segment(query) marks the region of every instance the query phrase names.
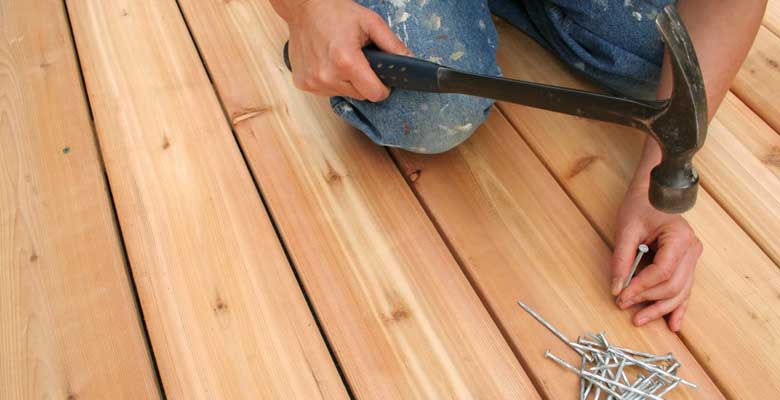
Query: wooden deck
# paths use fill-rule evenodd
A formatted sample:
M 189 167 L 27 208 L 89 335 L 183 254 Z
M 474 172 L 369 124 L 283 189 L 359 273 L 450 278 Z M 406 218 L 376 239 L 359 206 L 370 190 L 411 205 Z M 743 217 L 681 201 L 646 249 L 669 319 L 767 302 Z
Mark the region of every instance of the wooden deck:
M 486 125 L 467 143 L 444 155 L 424 156 L 378 147 L 335 117 L 325 99 L 296 91 L 280 57 L 287 28 L 264 0 L 139 0 L 0 0 L 0 398 L 132 399 L 151 398 L 568 399 L 577 391 L 577 378 L 542 358 L 545 349 L 569 355 L 563 345 L 514 304 L 522 298 L 568 334 L 604 329 L 618 343 L 657 352 L 674 352 L 684 365 L 680 375 L 699 384 L 699 390 L 678 390 L 671 399 L 780 399 L 780 0 L 772 0 L 755 45 L 710 128 L 708 141 L 695 160 L 703 179 L 697 207 L 685 215 L 706 246 L 682 333 L 672 335 L 661 320 L 639 329 L 630 325 L 630 313 L 616 309 L 607 286 L 615 213 L 638 158 L 643 136 L 638 131 L 508 104 L 498 104 Z M 515 29 L 500 24 L 499 62 L 507 76 L 575 87 L 588 87 L 556 60 Z

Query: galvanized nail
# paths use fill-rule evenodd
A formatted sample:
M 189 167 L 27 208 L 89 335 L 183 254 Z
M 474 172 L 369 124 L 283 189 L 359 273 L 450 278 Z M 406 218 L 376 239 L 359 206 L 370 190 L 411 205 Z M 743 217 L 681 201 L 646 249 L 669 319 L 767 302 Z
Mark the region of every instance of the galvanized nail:
M 592 362 L 593 360 L 590 356 L 578 349 L 571 346 L 571 341 L 561 332 L 553 326 L 532 309 L 527 305 L 519 300 L 517 304 L 543 325 L 561 340 L 572 348 L 576 352 L 582 356 L 584 356 L 588 361 Z
M 643 255 L 649 251 L 649 247 L 643 243 L 638 246 L 638 252 L 633 263 L 630 271 L 624 283 L 623 288 L 624 289 L 628 287 L 634 275 Z
M 580 375 L 594 380 L 594 382 L 599 381 L 608 385 L 612 384 L 623 389 L 636 393 L 644 395 L 647 395 L 647 393 L 623 384 L 586 371 L 582 371 L 582 375 Z M 545 352 L 545 357 L 551 359 L 560 365 L 576 373 L 580 373 L 579 369 L 578 369 L 567 362 L 554 355 L 549 350 Z M 600 387 L 600 388 L 609 393 L 618 397 L 624 397 L 608 387 Z M 649 395 L 647 396 L 655 400 L 664 400 L 654 395 Z

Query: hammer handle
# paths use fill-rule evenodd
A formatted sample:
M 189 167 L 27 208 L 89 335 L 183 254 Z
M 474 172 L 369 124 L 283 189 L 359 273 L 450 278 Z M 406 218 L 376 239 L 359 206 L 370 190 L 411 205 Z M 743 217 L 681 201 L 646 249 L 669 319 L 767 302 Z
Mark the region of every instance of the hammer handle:
M 371 67 L 380 79 L 386 86 L 401 89 L 430 92 L 442 92 L 439 83 L 438 73 L 443 66 L 435 63 L 415 58 L 387 53 L 370 46 L 362 50 Z M 288 69 L 292 71 L 289 55 L 289 41 L 284 44 L 284 60 Z

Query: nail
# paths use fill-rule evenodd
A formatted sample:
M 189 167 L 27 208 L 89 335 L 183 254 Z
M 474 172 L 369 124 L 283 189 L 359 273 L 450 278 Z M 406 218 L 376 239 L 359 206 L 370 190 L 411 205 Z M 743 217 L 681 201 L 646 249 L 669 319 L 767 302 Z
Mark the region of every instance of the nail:
M 663 391 L 658 394 L 659 397 L 663 397 L 665 395 L 670 391 L 677 387 L 680 382 L 681 381 L 677 381 L 675 382 L 674 382 L 670 385 L 666 387 Z
M 616 374 L 618 380 L 622 378 L 626 360 L 625 358 L 621 358 Z
M 572 342 L 561 332 L 544 319 L 536 312 L 523 302 L 517 301 L 518 305 L 531 315 L 535 319 L 549 330 L 557 337 L 572 348 L 576 352 L 580 355 L 586 358 L 587 361 L 593 361 L 592 357 L 571 345 Z
M 637 325 L 644 325 L 648 320 L 648 318 L 646 317 L 642 317 L 637 320 Z
M 624 396 L 622 396 L 605 385 L 613 385 L 621 389 L 642 395 L 655 400 L 664 400 L 656 396 L 623 384 L 618 381 L 613 380 L 585 371 L 580 374 L 580 370 L 565 361 L 554 355 L 548 350 L 545 353 L 545 357 L 550 359 L 567 369 L 568 369 L 576 373 L 582 377 L 592 381 L 605 391 L 619 398 Z M 599 385 L 599 383 L 603 383 L 604 385 Z
M 636 356 L 647 358 L 661 357 L 661 355 L 650 354 L 650 353 L 639 351 L 618 346 L 612 346 L 612 348 L 618 350 L 623 353 L 631 355 Z
M 659 377 L 667 382 L 679 381 L 683 384 L 693 388 L 697 388 L 697 385 L 693 383 L 672 374 L 675 368 L 679 367 L 679 362 L 675 362 L 667 371 L 654 365 L 637 359 L 626 354 L 620 350 L 612 346 L 608 351 L 623 357 L 641 367 L 647 370 L 658 374 Z
M 628 287 L 635 273 L 639 263 L 643 255 L 649 251 L 649 247 L 643 243 L 638 246 L 638 252 L 632 265 L 630 272 L 623 285 L 623 289 Z
M 584 379 L 580 379 L 580 394 L 579 398 L 580 400 L 584 400 L 586 399 L 585 394 L 585 381 Z M 587 361 L 583 355 L 581 359 L 580 376 L 582 375 L 582 371 L 586 368 L 586 365 Z

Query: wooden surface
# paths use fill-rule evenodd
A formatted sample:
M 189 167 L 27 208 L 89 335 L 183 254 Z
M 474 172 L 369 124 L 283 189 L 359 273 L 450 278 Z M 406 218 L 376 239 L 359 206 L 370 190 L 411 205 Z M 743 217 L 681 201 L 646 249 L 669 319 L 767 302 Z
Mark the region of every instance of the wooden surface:
M 0 2 L 0 399 L 50 398 L 158 398 L 160 394 L 132 289 L 91 125 L 63 3 L 49 0 L 21 1 Z
M 525 300 L 570 336 L 603 329 L 614 342 L 658 352 L 672 351 L 684 362 L 681 374 L 701 387 L 673 392 L 669 399 L 779 399 L 780 393 L 780 245 L 780 139 L 777 114 L 780 0 L 770 0 L 763 28 L 732 90 L 710 126 L 708 142 L 694 160 L 703 182 L 696 208 L 685 215 L 706 246 L 681 335 L 671 334 L 660 320 L 640 329 L 630 326 L 630 313 L 616 309 L 607 287 L 616 212 L 638 159 L 644 136 L 638 131 L 501 103 L 472 139 L 447 154 L 427 156 L 380 148 L 334 115 L 326 99 L 296 91 L 280 55 L 288 31 L 266 1 L 129 0 L 0 0 L 0 398 L 153 398 L 562 399 L 575 397 L 577 377 L 542 358 L 547 348 L 573 362 L 577 357 L 515 304 Z M 578 87 L 589 87 L 525 36 L 501 25 L 500 62 L 507 76 Z
M 697 391 L 681 390 L 669 399 L 715 399 L 723 397 L 676 335 L 670 332 L 662 320 L 640 329 L 631 328 L 630 314 L 618 310 L 609 291 L 609 249 L 545 168 L 502 115 L 494 110 L 486 125 L 467 142 L 447 154 L 433 157 L 395 151 L 405 174 L 414 178 L 412 184 L 485 300 L 499 320 L 526 365 L 531 365 L 530 374 L 540 385 L 546 398 L 557 399 L 570 398 L 577 381 L 576 375 L 561 375 L 560 366 L 542 360 L 545 350 L 550 348 L 576 365 L 577 356 L 536 321 L 517 306 L 516 301 L 523 300 L 570 337 L 605 330 L 611 341 L 635 348 L 651 349 L 658 353 L 673 352 L 685 367 L 679 374 L 700 385 Z
M 780 0 L 770 0 L 767 2 L 767 6 L 763 24 L 767 28 L 780 37 Z
M 98 0 L 72 0 L 67 2 L 117 211 L 157 363 L 168 398 L 346 398 L 346 392 L 284 254 L 219 105 L 175 1 L 161 0 L 106 2 Z
M 717 114 L 718 121 L 728 129 L 738 133 L 736 137 L 740 144 L 750 151 L 756 159 L 760 160 L 764 167 L 777 177 L 780 177 L 780 135 L 759 118 L 755 118 L 755 113 L 733 94 L 728 94 L 721 108 L 732 112 L 721 112 Z
M 741 99 L 758 115 L 777 131 L 780 130 L 780 78 L 780 37 L 763 26 L 759 31 L 753 46 L 745 62 L 739 72 L 733 84 L 732 90 Z
M 328 100 L 296 91 L 283 64 L 281 50 L 287 35 L 286 28 L 267 2 L 206 3 L 194 0 L 183 0 L 183 10 L 272 214 L 353 392 L 360 398 L 539 398 L 534 389 L 491 318 L 387 154 L 338 119 L 329 108 Z
M 702 186 L 734 219 L 776 264 L 780 266 L 780 243 L 777 239 L 780 228 L 780 177 L 778 173 L 780 162 L 775 155 L 780 153 L 780 136 L 735 96 L 729 93 L 709 127 L 706 145 L 699 156 L 697 166 L 700 172 Z
M 700 190 L 696 207 L 686 215 L 706 248 L 697 268 L 696 282 L 682 333 L 687 345 L 729 398 L 770 398 L 780 393 L 779 358 L 770 355 L 780 353 L 780 270 L 710 196 L 706 190 Z M 639 131 L 501 103 L 501 109 L 534 151 L 555 175 L 557 179 L 585 215 L 606 238 L 614 238 L 614 217 L 638 159 L 644 138 Z M 504 48 L 499 51 L 499 59 L 505 73 L 510 76 L 578 87 L 584 86 L 569 71 L 529 39 L 506 26 L 502 26 Z M 706 155 L 719 148 L 707 143 L 696 161 L 699 168 L 718 167 Z M 723 132 L 714 124 L 716 142 Z M 744 207 L 762 207 L 758 204 L 744 204 Z M 721 155 L 726 163 L 731 158 Z M 526 57 L 511 57 L 522 53 Z

